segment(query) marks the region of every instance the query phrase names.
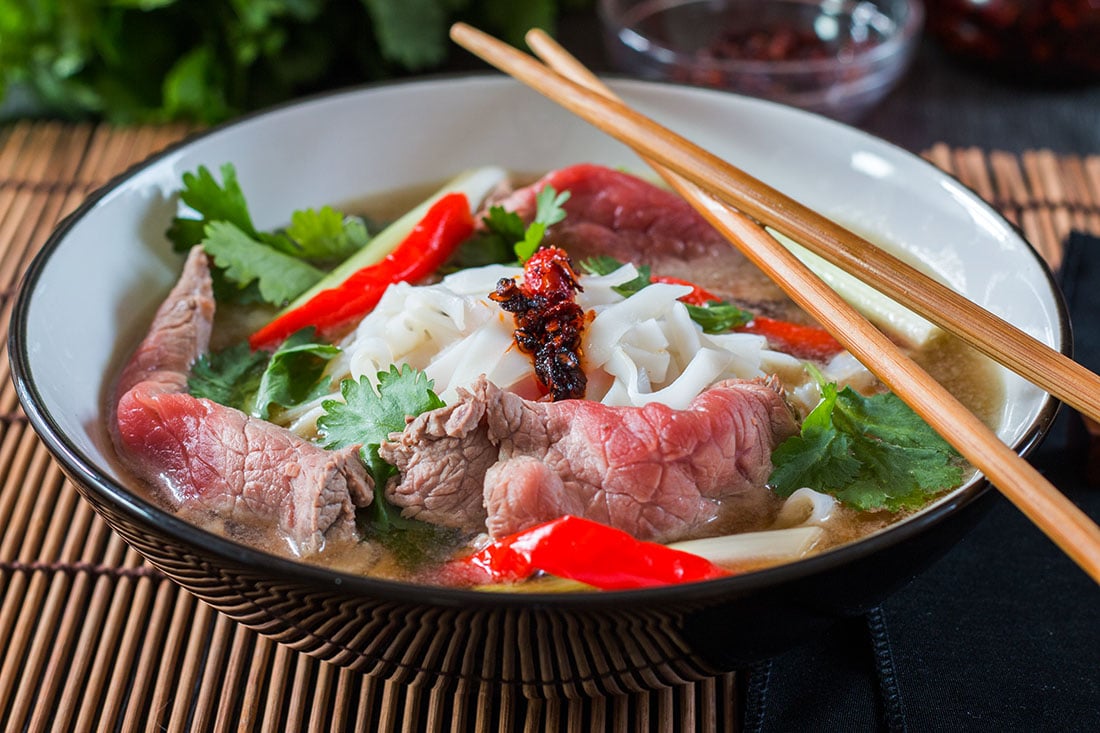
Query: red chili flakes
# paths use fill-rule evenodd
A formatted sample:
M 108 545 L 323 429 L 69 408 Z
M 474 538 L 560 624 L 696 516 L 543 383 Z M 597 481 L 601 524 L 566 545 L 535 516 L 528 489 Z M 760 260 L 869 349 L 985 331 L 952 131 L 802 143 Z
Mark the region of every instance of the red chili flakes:
M 502 278 L 489 297 L 515 316 L 514 340 L 520 350 L 532 356 L 536 376 L 554 400 L 584 397 L 587 381 L 580 359 L 581 339 L 586 318 L 583 309 L 575 302 L 575 294 L 582 290 L 568 255 L 562 249 L 550 247 L 538 250 L 526 263 L 522 283 L 518 284 L 513 278 Z

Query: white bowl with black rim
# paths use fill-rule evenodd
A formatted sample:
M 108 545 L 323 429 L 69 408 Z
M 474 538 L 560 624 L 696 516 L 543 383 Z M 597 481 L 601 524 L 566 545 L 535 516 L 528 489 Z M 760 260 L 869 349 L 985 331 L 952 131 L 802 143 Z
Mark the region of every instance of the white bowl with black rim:
M 474 75 L 354 89 L 289 104 L 203 132 L 166 150 L 106 184 L 61 223 L 29 267 L 15 306 L 8 345 L 19 398 L 34 428 L 83 495 L 121 536 L 175 581 L 225 614 L 281 642 L 338 664 L 399 680 L 464 679 L 520 686 L 526 695 L 585 695 L 651 688 L 709 676 L 795 645 L 837 619 L 872 607 L 953 544 L 979 518 L 988 486 L 980 476 L 923 511 L 873 536 L 790 564 L 704 583 L 644 590 L 554 595 L 443 589 L 356 576 L 260 552 L 174 517 L 134 485 L 115 460 L 104 417 L 109 385 L 182 265 L 163 234 L 178 209 L 176 194 L 182 173 L 233 162 L 259 228 L 281 226 L 294 208 L 344 202 L 380 192 L 437 182 L 463 169 L 489 164 L 529 173 L 587 161 L 644 172 L 644 165 L 628 149 L 511 80 L 495 75 Z M 1012 226 L 967 188 L 918 157 L 836 122 L 768 102 L 713 91 L 624 80 L 613 86 L 630 104 L 794 198 L 919 262 L 943 281 L 1054 348 L 1067 350 L 1069 323 L 1058 291 L 1043 261 Z M 1012 373 L 998 371 L 1006 396 L 999 417 L 998 436 L 1022 454 L 1034 448 L 1052 421 L 1057 403 Z

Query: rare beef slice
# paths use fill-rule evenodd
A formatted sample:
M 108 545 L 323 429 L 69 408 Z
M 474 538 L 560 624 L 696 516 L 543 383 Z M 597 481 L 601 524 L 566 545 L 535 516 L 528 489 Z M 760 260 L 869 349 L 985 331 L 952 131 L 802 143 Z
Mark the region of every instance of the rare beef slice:
M 609 256 L 621 261 L 651 266 L 654 274 L 686 279 L 759 314 L 806 321 L 807 317 L 797 309 L 783 291 L 739 252 L 689 204 L 677 194 L 624 172 L 592 164 L 579 164 L 552 171 L 534 183 L 497 200 L 493 203 L 519 215 L 526 222 L 535 218 L 537 193 L 547 186 L 571 193 L 564 205 L 567 217 L 548 231 L 547 242 L 565 249 L 576 263 L 595 256 Z
M 281 427 L 209 400 L 195 398 L 186 392 L 191 365 L 208 347 L 214 308 L 208 261 L 201 248 L 194 248 L 187 259 L 181 278 L 158 310 L 148 333 L 120 375 L 111 432 L 121 457 L 137 476 L 152 485 L 175 507 L 200 512 L 209 511 L 241 524 L 273 530 L 302 555 L 317 553 L 328 540 L 348 540 L 355 535 L 354 507 L 370 504 L 372 493 L 369 479 L 354 447 L 330 452 Z
M 658 404 L 635 407 L 608 406 L 587 400 L 531 401 L 503 391 L 482 378 L 453 405 L 414 418 L 403 433 L 395 434 L 381 446 L 380 455 L 399 468 L 399 478 L 387 485 L 386 496 L 409 516 L 434 523 L 471 530 L 487 529 L 491 536 L 500 537 L 568 513 L 616 526 L 644 540 L 672 541 L 705 532 L 705 526 L 734 503 L 757 506 L 770 494 L 764 484 L 771 470 L 771 451 L 798 428 L 775 380 L 726 380 L 701 393 L 685 411 Z

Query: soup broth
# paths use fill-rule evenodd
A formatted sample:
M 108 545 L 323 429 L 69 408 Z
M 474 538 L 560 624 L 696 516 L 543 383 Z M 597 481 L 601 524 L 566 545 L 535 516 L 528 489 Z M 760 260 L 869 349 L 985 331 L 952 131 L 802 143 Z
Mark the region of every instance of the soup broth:
M 205 529 L 277 555 L 288 555 L 351 573 L 410 582 L 448 584 L 447 561 L 483 547 L 489 539 L 485 528 L 441 527 L 410 519 L 384 542 L 373 539 L 367 507 L 360 509 L 358 536 L 328 539 L 319 552 L 304 554 L 281 533 L 257 522 L 241 521 L 203 507 L 169 502 L 171 510 Z M 988 425 L 995 428 L 1003 398 L 995 365 L 951 336 L 940 335 L 910 355 Z M 808 324 L 812 321 L 747 262 L 733 276 L 725 269 L 673 265 L 671 273 L 657 270 L 672 259 L 648 261 L 641 252 L 633 265 L 651 265 L 653 275 L 673 275 L 714 290 L 732 303 L 791 323 Z M 838 502 L 812 525 L 822 530 L 808 551 L 816 553 L 859 539 L 907 517 L 916 509 L 860 511 Z M 705 537 L 773 529 L 786 500 L 770 493 L 759 502 L 720 509 L 698 534 Z M 242 341 L 273 317 L 276 308 L 252 305 L 232 305 L 219 302 L 209 349 L 216 353 Z M 437 185 L 393 192 L 341 205 L 341 210 L 353 211 L 370 222 L 374 232 L 423 201 Z M 766 350 L 761 363 L 781 370 L 786 397 L 800 422 L 814 408 L 819 392 L 799 359 L 774 356 Z M 321 441 L 316 424 L 324 396 L 316 396 L 293 409 L 275 408 L 268 418 L 311 441 Z M 371 372 L 355 363 L 364 337 L 356 337 L 361 325 L 348 329 L 335 341 L 344 353 L 331 359 L 327 368 L 331 383 L 327 398 L 338 396 L 342 373 Z M 538 576 L 521 584 L 504 586 L 510 590 L 554 591 L 581 590 L 589 586 Z M 587 367 L 589 391 L 606 400 L 618 389 L 610 378 Z M 740 560 L 730 571 L 744 572 L 796 559 L 765 554 Z M 537 402 L 541 399 L 533 373 L 501 388 Z M 857 370 L 847 377 L 856 391 L 870 396 L 885 390 L 872 376 Z M 608 289 L 597 276 L 581 276 L 578 300 Z M 465 388 L 463 384 L 445 385 L 448 405 Z M 436 363 L 413 348 L 408 361 L 432 365 Z M 149 485 L 149 494 L 157 501 L 165 501 L 164 486 Z M 424 279 L 421 283 L 438 283 L 449 270 Z M 654 392 L 660 391 L 661 382 L 649 370 Z M 817 360 L 817 367 L 829 371 L 828 360 Z M 593 328 L 597 320 L 588 314 L 586 327 Z M 517 176 L 526 184 L 537 179 L 533 176 Z M 593 308 L 599 312 L 612 307 L 603 303 Z M 637 357 L 639 363 L 648 363 L 644 354 Z M 579 258 L 566 246 L 575 264 Z M 136 478 L 149 484 L 147 475 Z M 548 243 L 554 245 L 553 228 Z M 966 468 L 964 479 L 973 474 Z

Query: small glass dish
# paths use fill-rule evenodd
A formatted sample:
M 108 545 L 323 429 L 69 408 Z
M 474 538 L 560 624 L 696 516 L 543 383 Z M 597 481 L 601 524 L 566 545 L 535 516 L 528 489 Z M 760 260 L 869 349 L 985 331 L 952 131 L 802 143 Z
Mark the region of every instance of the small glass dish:
M 718 88 L 784 103 L 847 122 L 856 122 L 897 84 L 911 62 L 925 18 L 921 0 L 600 0 L 598 8 L 610 61 L 621 71 L 642 78 Z

